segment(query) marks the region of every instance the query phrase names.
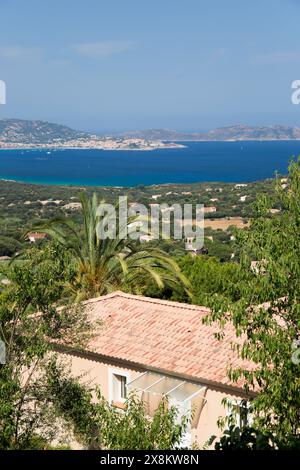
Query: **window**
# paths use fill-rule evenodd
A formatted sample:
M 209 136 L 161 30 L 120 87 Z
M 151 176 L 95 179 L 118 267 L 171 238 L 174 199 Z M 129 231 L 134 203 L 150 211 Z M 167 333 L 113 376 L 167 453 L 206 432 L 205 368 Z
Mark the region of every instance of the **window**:
M 124 402 L 127 396 L 126 383 L 127 385 L 127 377 L 119 374 L 113 373 L 112 376 L 112 398 L 113 402 Z
M 229 423 L 239 427 L 241 429 L 247 426 L 251 426 L 252 422 L 252 415 L 250 407 L 250 402 L 246 400 L 227 400 L 227 418 L 229 419 Z

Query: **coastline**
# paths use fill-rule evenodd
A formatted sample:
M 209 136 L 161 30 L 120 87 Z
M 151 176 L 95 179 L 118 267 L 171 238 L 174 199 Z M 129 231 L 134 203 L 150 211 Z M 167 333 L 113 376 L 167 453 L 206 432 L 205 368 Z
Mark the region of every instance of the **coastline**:
M 170 140 L 166 139 L 162 140 L 165 142 L 184 142 L 188 143 L 189 142 L 223 142 L 221 143 L 230 142 L 260 142 L 299 142 L 300 138 L 298 139 L 277 139 L 273 138 L 275 139 L 190 139 L 186 140 L 178 139 L 179 140 L 175 139 Z
M 104 185 L 92 185 L 65 183 L 48 183 L 34 182 L 4 178 L 0 177 L 0 184 L 2 182 L 26 185 L 40 186 L 47 187 L 61 187 L 65 188 L 69 187 L 73 189 L 93 188 L 104 189 L 121 189 L 119 190 L 128 189 L 134 189 L 141 185 Z M 179 182 L 173 182 L 146 184 L 142 185 L 148 188 L 155 188 L 189 186 L 201 184 L 241 184 L 245 183 L 248 184 L 255 183 L 260 181 L 264 181 L 265 179 L 259 179 L 252 181 L 223 181 L 215 180 L 207 181 Z M 270 179 L 272 178 L 265 178 Z
M 175 144 L 171 145 L 171 140 L 170 145 L 166 144 L 162 145 L 141 146 L 140 148 L 122 147 L 116 147 L 94 146 L 70 146 L 47 144 L 34 144 L 36 145 L 30 144 L 19 144 L 22 146 L 12 146 L 6 147 L 0 146 L 0 151 L 3 150 L 50 150 L 54 151 L 69 150 L 87 150 L 122 151 L 150 151 L 155 150 L 174 149 L 185 148 L 188 146 L 181 144 Z
M 19 144 L 11 144 L 15 146 L 6 147 L 0 146 L 0 151 L 15 150 L 50 150 L 54 151 L 69 150 L 93 150 L 116 151 L 146 151 L 170 149 L 179 149 L 186 148 L 189 146 L 182 143 L 196 142 L 227 143 L 225 142 L 231 143 L 235 142 L 240 143 L 255 142 L 253 143 L 268 142 L 300 142 L 300 138 L 298 139 L 187 139 L 189 140 L 173 139 L 171 140 L 165 139 L 160 143 L 166 143 L 166 145 L 141 146 L 140 148 L 122 147 L 89 146 L 70 146 L 47 144 Z M 179 143 L 171 145 L 174 141 Z M 169 141 L 170 145 L 167 145 Z

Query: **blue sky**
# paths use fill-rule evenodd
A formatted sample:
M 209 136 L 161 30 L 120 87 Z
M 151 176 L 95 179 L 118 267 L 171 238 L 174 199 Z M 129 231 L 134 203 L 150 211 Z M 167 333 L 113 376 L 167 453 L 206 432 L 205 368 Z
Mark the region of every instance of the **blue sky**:
M 252 0 L 248 2 L 237 0 L 88 0 L 0 0 L 0 79 L 5 80 L 7 87 L 7 104 L 0 107 L 0 117 L 15 117 L 27 119 L 43 119 L 66 124 L 76 128 L 97 131 L 105 131 L 162 127 L 183 130 L 205 130 L 219 126 L 240 123 L 259 125 L 278 123 L 300 125 L 300 107 L 291 103 L 291 82 L 300 78 L 300 50 L 298 38 L 300 11 L 300 0 Z

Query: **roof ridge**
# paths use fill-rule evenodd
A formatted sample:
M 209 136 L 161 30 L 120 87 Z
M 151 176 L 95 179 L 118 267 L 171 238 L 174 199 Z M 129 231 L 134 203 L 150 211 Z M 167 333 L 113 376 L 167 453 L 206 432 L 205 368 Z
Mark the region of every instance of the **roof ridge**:
M 82 302 L 83 305 L 88 305 L 88 304 L 97 302 L 102 300 L 106 300 L 107 299 L 116 297 L 124 293 L 121 291 L 114 291 L 114 292 L 96 297 L 94 298 L 89 299 Z
M 118 290 L 111 293 L 84 301 L 83 304 L 86 305 L 108 299 L 110 298 L 119 297 L 138 300 L 144 302 L 162 305 L 167 305 L 174 308 L 188 309 L 196 311 L 199 310 L 209 312 L 210 310 L 208 307 L 191 304 L 180 302 L 168 300 L 155 298 L 150 297 L 141 295 L 127 293 L 119 290 Z

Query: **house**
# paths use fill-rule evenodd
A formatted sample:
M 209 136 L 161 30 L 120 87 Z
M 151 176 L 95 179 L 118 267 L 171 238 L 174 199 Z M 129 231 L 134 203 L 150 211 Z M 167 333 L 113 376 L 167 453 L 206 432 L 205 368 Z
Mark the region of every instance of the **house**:
M 47 234 L 46 233 L 42 233 L 32 232 L 27 234 L 27 239 L 28 239 L 30 243 L 36 243 L 38 241 L 43 240 L 47 238 Z
M 204 213 L 213 213 L 217 211 L 217 208 L 214 206 L 206 206 L 208 207 L 204 207 Z
M 195 237 L 186 237 L 185 242 L 185 250 L 194 256 L 199 255 L 208 254 L 208 250 L 204 247 L 200 248 L 197 248 L 195 244 Z
M 153 236 L 145 234 L 144 234 L 139 237 L 140 244 L 141 243 L 147 243 L 154 240 L 155 238 Z
M 0 256 L 0 262 L 3 262 L 8 261 L 12 258 L 9 256 Z
M 130 391 L 134 391 L 144 402 L 150 418 L 164 395 L 168 396 L 170 403 L 176 405 L 180 413 L 187 415 L 193 410 L 191 422 L 184 437 L 184 445 L 190 445 L 196 442 L 201 447 L 213 434 L 218 436 L 222 433 L 217 425 L 218 418 L 228 412 L 221 401 L 227 397 L 237 408 L 246 397 L 241 383 L 232 383 L 228 377 L 227 370 L 230 364 L 236 367 L 242 365 L 240 360 L 229 344 L 236 339 L 233 326 L 226 327 L 224 339 L 220 341 L 214 336 L 219 330 L 217 326 L 203 324 L 203 318 L 210 312 L 207 308 L 193 305 L 128 294 L 118 291 L 113 293 L 84 302 L 89 321 L 94 325 L 93 336 L 84 347 L 80 349 L 67 345 L 56 343 L 54 347 L 70 366 L 72 373 L 77 376 L 83 376 L 88 383 L 100 386 L 103 396 L 121 410 L 127 395 Z
M 275 208 L 271 208 L 270 210 L 269 208 L 269 213 L 274 214 L 280 213 L 280 209 Z
M 63 206 L 62 209 L 69 210 L 79 210 L 83 207 L 82 206 L 80 202 L 72 202 L 70 203 L 69 203 Z
M 265 259 L 261 259 L 263 260 L 255 260 L 251 261 L 250 266 L 251 271 L 256 274 L 262 274 L 262 275 L 266 274 L 266 266 L 268 263 L 269 262 Z

